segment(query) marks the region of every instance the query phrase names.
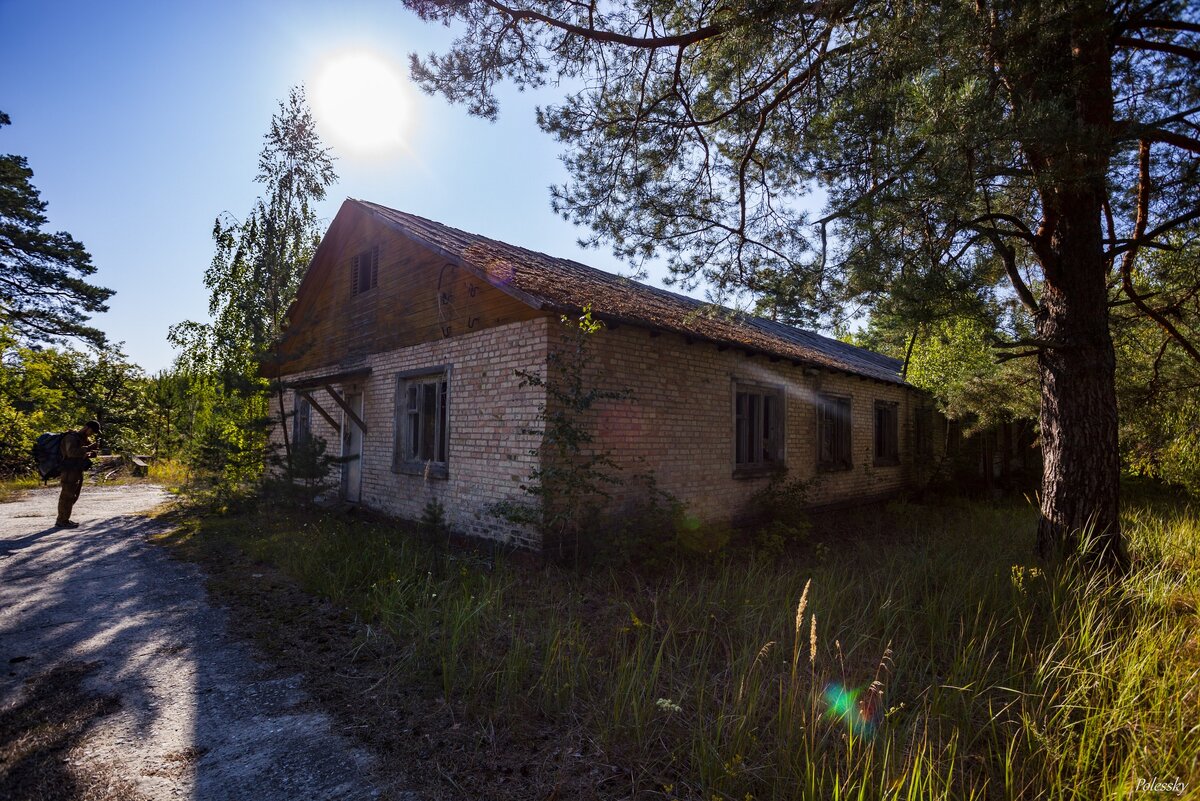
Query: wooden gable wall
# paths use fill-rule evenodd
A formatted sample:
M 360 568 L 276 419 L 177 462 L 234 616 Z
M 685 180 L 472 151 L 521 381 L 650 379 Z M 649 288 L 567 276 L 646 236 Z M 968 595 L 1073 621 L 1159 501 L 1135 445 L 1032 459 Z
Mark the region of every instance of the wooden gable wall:
M 538 311 L 384 224 L 362 209 L 347 203 L 341 210 L 320 246 L 292 309 L 277 374 L 286 375 L 330 365 L 349 364 L 371 353 L 379 353 L 545 315 Z M 354 257 L 378 247 L 378 286 L 356 294 L 353 290 L 352 264 Z

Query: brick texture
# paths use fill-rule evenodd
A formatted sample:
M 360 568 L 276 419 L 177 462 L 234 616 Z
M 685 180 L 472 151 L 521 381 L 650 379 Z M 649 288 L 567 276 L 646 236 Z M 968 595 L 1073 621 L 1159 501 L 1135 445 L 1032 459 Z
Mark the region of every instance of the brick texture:
M 921 399 L 916 390 L 846 374 L 798 367 L 762 356 L 747 357 L 742 351 L 696 342 L 689 345 L 682 336 L 667 334 L 653 336 L 646 330 L 624 325 L 615 330 L 605 330 L 593 336 L 594 383 L 632 391 L 631 399 L 605 402 L 597 411 L 597 446 L 606 449 L 630 473 L 653 472 L 659 486 L 683 502 L 694 516 L 706 520 L 738 520 L 752 495 L 769 483 L 770 476 L 734 477 L 733 382 L 784 387 L 785 457 L 788 478 L 810 482 L 807 498 L 814 505 L 885 496 L 903 489 L 917 477 L 918 466 L 913 445 L 914 412 Z M 844 470 L 818 470 L 816 397 L 822 393 L 851 398 L 851 468 Z M 874 409 L 876 400 L 898 403 L 899 465 L 874 465 Z
M 913 443 L 915 411 L 924 400 L 915 390 L 851 375 L 802 367 L 704 343 L 691 344 L 676 334 L 653 336 L 645 329 L 624 325 L 589 337 L 591 386 L 631 391 L 628 399 L 604 401 L 594 410 L 595 447 L 609 451 L 628 477 L 652 472 L 659 487 L 685 503 L 689 514 L 703 520 L 736 522 L 747 510 L 752 495 L 768 483 L 768 476 L 734 476 L 733 382 L 784 388 L 784 453 L 788 478 L 809 481 L 808 500 L 814 505 L 877 498 L 904 489 L 920 477 L 922 468 Z M 409 519 L 419 518 L 429 501 L 441 501 L 450 527 L 462 533 L 536 548 L 537 533 L 509 524 L 491 512 L 497 502 L 523 499 L 520 487 L 535 465 L 537 437 L 523 431 L 538 427 L 538 407 L 546 401 L 544 391 L 519 385 L 518 368 L 544 374 L 549 351 L 562 345 L 562 331 L 555 319 L 540 318 L 366 356 L 370 377 L 344 390 L 364 392 L 364 417 L 368 427 L 362 462 L 362 504 Z M 405 475 L 392 471 L 397 373 L 450 364 L 448 478 Z M 851 468 L 834 471 L 818 470 L 816 398 L 822 393 L 851 398 Z M 897 403 L 899 432 L 899 464 L 876 466 L 874 458 L 874 405 L 877 400 Z M 331 453 L 338 452 L 338 434 L 314 411 L 312 433 L 326 439 Z M 631 480 L 613 501 L 626 502 L 644 486 Z M 338 419 L 339 408 L 321 390 L 314 396 Z M 332 367 L 289 376 L 291 380 L 338 371 Z
M 437 500 L 443 505 L 448 525 L 457 532 L 527 546 L 537 545 L 536 534 L 506 522 L 491 511 L 495 503 L 523 498 L 520 488 L 535 463 L 530 451 L 538 447 L 537 437 L 521 432 L 537 425 L 536 415 L 545 395 L 533 387 L 521 387 L 515 370 L 543 371 L 547 354 L 547 318 L 541 318 L 367 356 L 362 366 L 371 367 L 371 374 L 358 384 L 338 385 L 344 392 L 364 392 L 364 420 L 368 431 L 363 440 L 361 502 L 368 507 L 408 519 L 418 519 L 430 501 Z M 448 477 L 442 478 L 410 475 L 392 471 L 397 377 L 399 373 L 444 365 L 450 365 Z M 330 454 L 338 454 L 341 446 L 337 432 L 314 410 L 312 417 L 312 434 L 325 439 Z M 343 418 L 339 408 L 322 389 L 313 396 L 335 419 Z M 287 382 L 339 371 L 332 367 L 286 376 Z M 277 425 L 272 437 L 281 442 L 282 435 Z

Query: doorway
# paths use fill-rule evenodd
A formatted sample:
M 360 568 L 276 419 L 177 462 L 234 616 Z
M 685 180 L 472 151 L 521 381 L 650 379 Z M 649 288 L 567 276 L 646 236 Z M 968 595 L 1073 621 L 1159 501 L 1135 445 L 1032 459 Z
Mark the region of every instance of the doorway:
M 363 433 L 350 416 L 343 412 L 342 428 L 343 432 L 341 456 L 342 460 L 341 496 L 344 501 L 351 503 L 359 503 L 361 499 L 362 475 Z M 344 399 L 347 405 L 359 419 L 363 419 L 363 393 L 355 387 L 346 391 Z

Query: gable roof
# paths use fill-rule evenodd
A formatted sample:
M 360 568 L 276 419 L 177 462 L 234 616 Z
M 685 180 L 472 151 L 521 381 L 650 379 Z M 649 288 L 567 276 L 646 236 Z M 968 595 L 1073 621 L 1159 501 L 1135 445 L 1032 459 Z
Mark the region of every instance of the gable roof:
M 798 364 L 845 372 L 888 383 L 907 384 L 900 377 L 901 361 L 809 331 L 718 306 L 586 266 L 576 261 L 555 257 L 466 232 L 414 215 L 362 200 L 348 199 L 384 224 L 455 263 L 473 271 L 493 285 L 537 309 L 561 313 L 575 313 L 589 304 L 598 319 L 647 327 L 790 360 Z

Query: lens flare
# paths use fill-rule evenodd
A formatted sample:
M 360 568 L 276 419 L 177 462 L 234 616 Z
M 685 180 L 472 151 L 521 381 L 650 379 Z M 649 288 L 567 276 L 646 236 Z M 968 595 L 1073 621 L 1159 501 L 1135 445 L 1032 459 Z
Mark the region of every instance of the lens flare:
M 862 690 L 847 688 L 840 684 L 833 683 L 827 686 L 824 690 L 822 696 L 827 708 L 824 715 L 827 719 L 844 721 L 852 733 L 861 735 L 870 734 L 873 728 L 873 722 L 870 717 L 864 714 L 860 700 L 862 696 Z

